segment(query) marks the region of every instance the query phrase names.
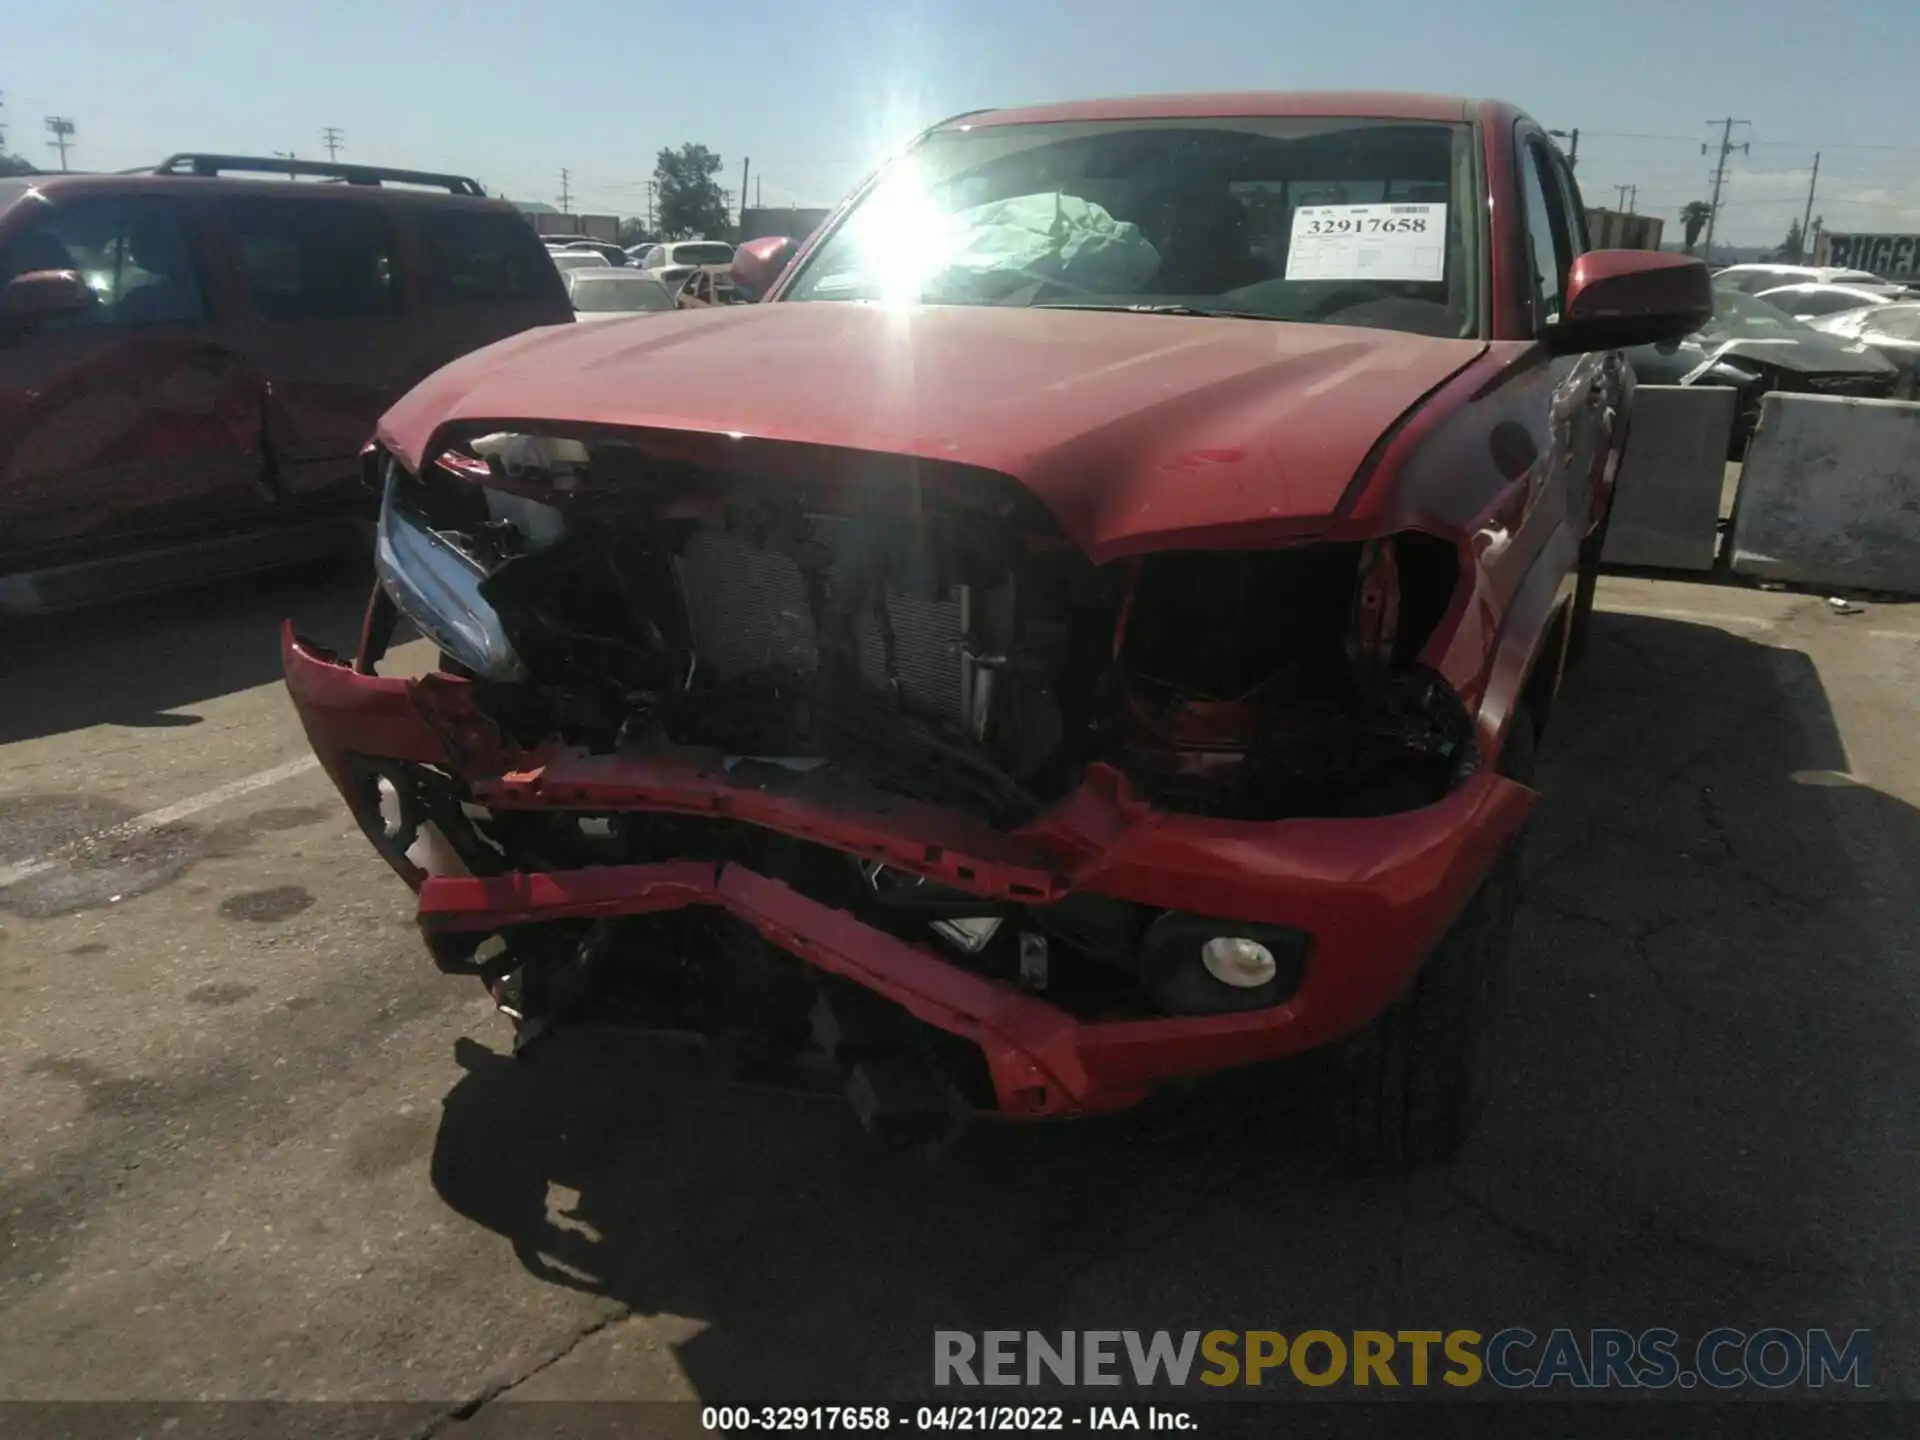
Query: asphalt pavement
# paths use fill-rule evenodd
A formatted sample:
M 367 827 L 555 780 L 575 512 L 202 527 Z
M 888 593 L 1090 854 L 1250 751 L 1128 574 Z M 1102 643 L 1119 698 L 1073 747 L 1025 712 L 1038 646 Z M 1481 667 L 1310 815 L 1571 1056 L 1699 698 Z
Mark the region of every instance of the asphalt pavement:
M 1872 1329 L 1878 1393 L 1914 1398 L 1919 990 L 1920 606 L 1836 611 L 1821 598 L 1628 579 L 1604 582 L 1592 653 L 1569 681 L 1544 747 L 1513 986 L 1497 1039 L 1497 1091 L 1481 1130 L 1454 1167 L 1408 1179 L 1354 1174 L 1328 1156 L 1311 1102 L 1280 1075 L 1243 1077 L 1097 1123 L 977 1128 L 938 1166 L 876 1152 L 840 1104 L 720 1083 L 699 1049 L 580 1029 L 522 1065 L 479 987 L 435 973 L 415 939 L 407 892 L 368 848 L 308 752 L 276 674 L 279 617 L 341 647 L 356 633 L 367 577 L 328 569 L 215 588 L 0 634 L 0 1203 L 0 1399 L 418 1401 L 378 1424 L 402 1434 L 527 1398 L 864 1399 L 925 1393 L 934 1329 L 1627 1327 Z

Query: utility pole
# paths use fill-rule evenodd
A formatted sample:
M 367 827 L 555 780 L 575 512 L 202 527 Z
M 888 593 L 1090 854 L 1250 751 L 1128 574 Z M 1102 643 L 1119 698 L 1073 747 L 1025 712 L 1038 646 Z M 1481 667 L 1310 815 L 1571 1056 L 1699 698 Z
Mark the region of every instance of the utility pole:
M 742 183 L 740 191 L 740 210 L 741 214 L 740 223 L 744 226 L 744 212 L 747 206 L 750 158 L 743 156 Z
M 73 120 L 67 117 L 51 116 L 45 119 L 46 129 L 55 137 L 47 143 L 58 150 L 60 159 L 60 169 L 64 172 L 68 169 L 67 160 L 68 149 L 76 143 L 73 139 L 76 128 Z
M 1637 212 L 1637 184 L 1628 186 L 1628 195 L 1627 210 L 1630 215 Z
M 5 141 L 4 122 L 0 122 L 0 153 L 4 153 L 5 147 Z M 0 90 L 0 110 L 4 110 L 4 92 Z
M 1804 261 L 1810 261 L 1813 255 L 1810 232 L 1813 217 L 1812 212 L 1821 154 L 1817 151 L 1814 160 L 1802 225 L 1802 242 L 1803 254 L 1798 258 Z
M 1723 134 L 1713 178 L 1714 189 L 1707 222 L 1704 251 L 1706 262 L 1712 265 L 1712 247 L 1728 156 L 1736 147 L 1743 153 L 1750 153 L 1750 141 L 1735 147 L 1730 140 L 1731 130 L 1735 124 L 1748 125 L 1750 121 L 1727 117 L 1722 122 Z M 1708 153 L 1710 146 L 1703 142 L 1701 148 L 1703 154 Z
M 1580 130 L 1576 127 L 1570 130 L 1549 130 L 1549 134 L 1558 138 L 1569 139 L 1568 162 L 1570 169 L 1577 167 L 1577 156 Z
M 571 214 L 570 169 L 563 167 L 559 171 L 561 181 L 560 206 L 563 214 Z
M 289 162 L 288 174 L 290 180 L 299 178 L 293 163 L 298 159 L 294 152 L 284 152 L 274 151 L 274 157 Z
M 1626 184 L 1620 184 L 1615 187 L 1618 193 L 1616 208 L 1624 212 L 1627 208 L 1627 195 L 1631 187 Z
M 647 234 L 650 240 L 654 238 L 654 202 L 657 182 L 649 179 L 646 183 L 647 202 L 646 223 Z
M 338 150 L 344 147 L 344 132 L 337 127 L 329 126 L 323 129 L 322 139 L 327 149 L 329 162 L 336 161 Z
M 758 209 L 763 203 L 761 188 L 762 176 L 756 175 L 754 178 L 755 194 L 755 204 Z

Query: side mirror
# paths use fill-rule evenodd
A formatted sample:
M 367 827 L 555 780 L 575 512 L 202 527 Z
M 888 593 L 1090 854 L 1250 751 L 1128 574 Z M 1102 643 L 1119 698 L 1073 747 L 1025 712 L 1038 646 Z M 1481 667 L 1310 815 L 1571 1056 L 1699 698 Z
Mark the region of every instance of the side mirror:
M 1702 327 L 1713 315 L 1713 290 L 1707 267 L 1699 259 L 1653 251 L 1630 250 L 1595 250 L 1578 257 L 1571 268 L 1561 315 L 1543 338 L 1555 354 L 1572 354 L 1674 341 Z
M 790 237 L 767 237 L 744 243 L 736 248 L 731 267 L 731 276 L 736 287 L 750 300 L 758 301 L 772 288 L 797 250 L 797 242 Z
M 0 290 L 0 316 L 16 327 L 30 326 L 54 317 L 76 314 L 96 304 L 96 298 L 77 272 L 72 270 L 40 270 L 17 275 Z

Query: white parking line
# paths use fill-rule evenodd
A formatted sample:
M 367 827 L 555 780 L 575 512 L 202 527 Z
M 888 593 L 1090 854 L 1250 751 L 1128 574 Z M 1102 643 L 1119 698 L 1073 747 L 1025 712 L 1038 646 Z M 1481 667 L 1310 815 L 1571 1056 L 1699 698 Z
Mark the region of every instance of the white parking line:
M 1779 623 L 1772 619 L 1739 614 L 1671 608 L 1628 606 L 1595 606 L 1599 613 L 1635 615 L 1757 630 L 1771 630 Z
M 160 828 L 244 795 L 305 774 L 318 767 L 318 758 L 309 755 L 230 782 L 175 803 L 146 813 L 69 843 L 56 852 L 0 866 L 0 890 L 58 868 L 73 852 L 100 842 L 121 839 Z

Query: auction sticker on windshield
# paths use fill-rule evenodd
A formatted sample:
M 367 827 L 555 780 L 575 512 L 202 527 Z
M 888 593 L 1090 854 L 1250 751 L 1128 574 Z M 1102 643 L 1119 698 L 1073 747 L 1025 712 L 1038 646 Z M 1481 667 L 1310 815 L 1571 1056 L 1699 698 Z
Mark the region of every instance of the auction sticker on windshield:
M 1447 204 L 1443 203 L 1303 205 L 1294 211 L 1286 271 L 1288 280 L 1366 280 L 1437 282 L 1444 280 L 1444 252 Z

